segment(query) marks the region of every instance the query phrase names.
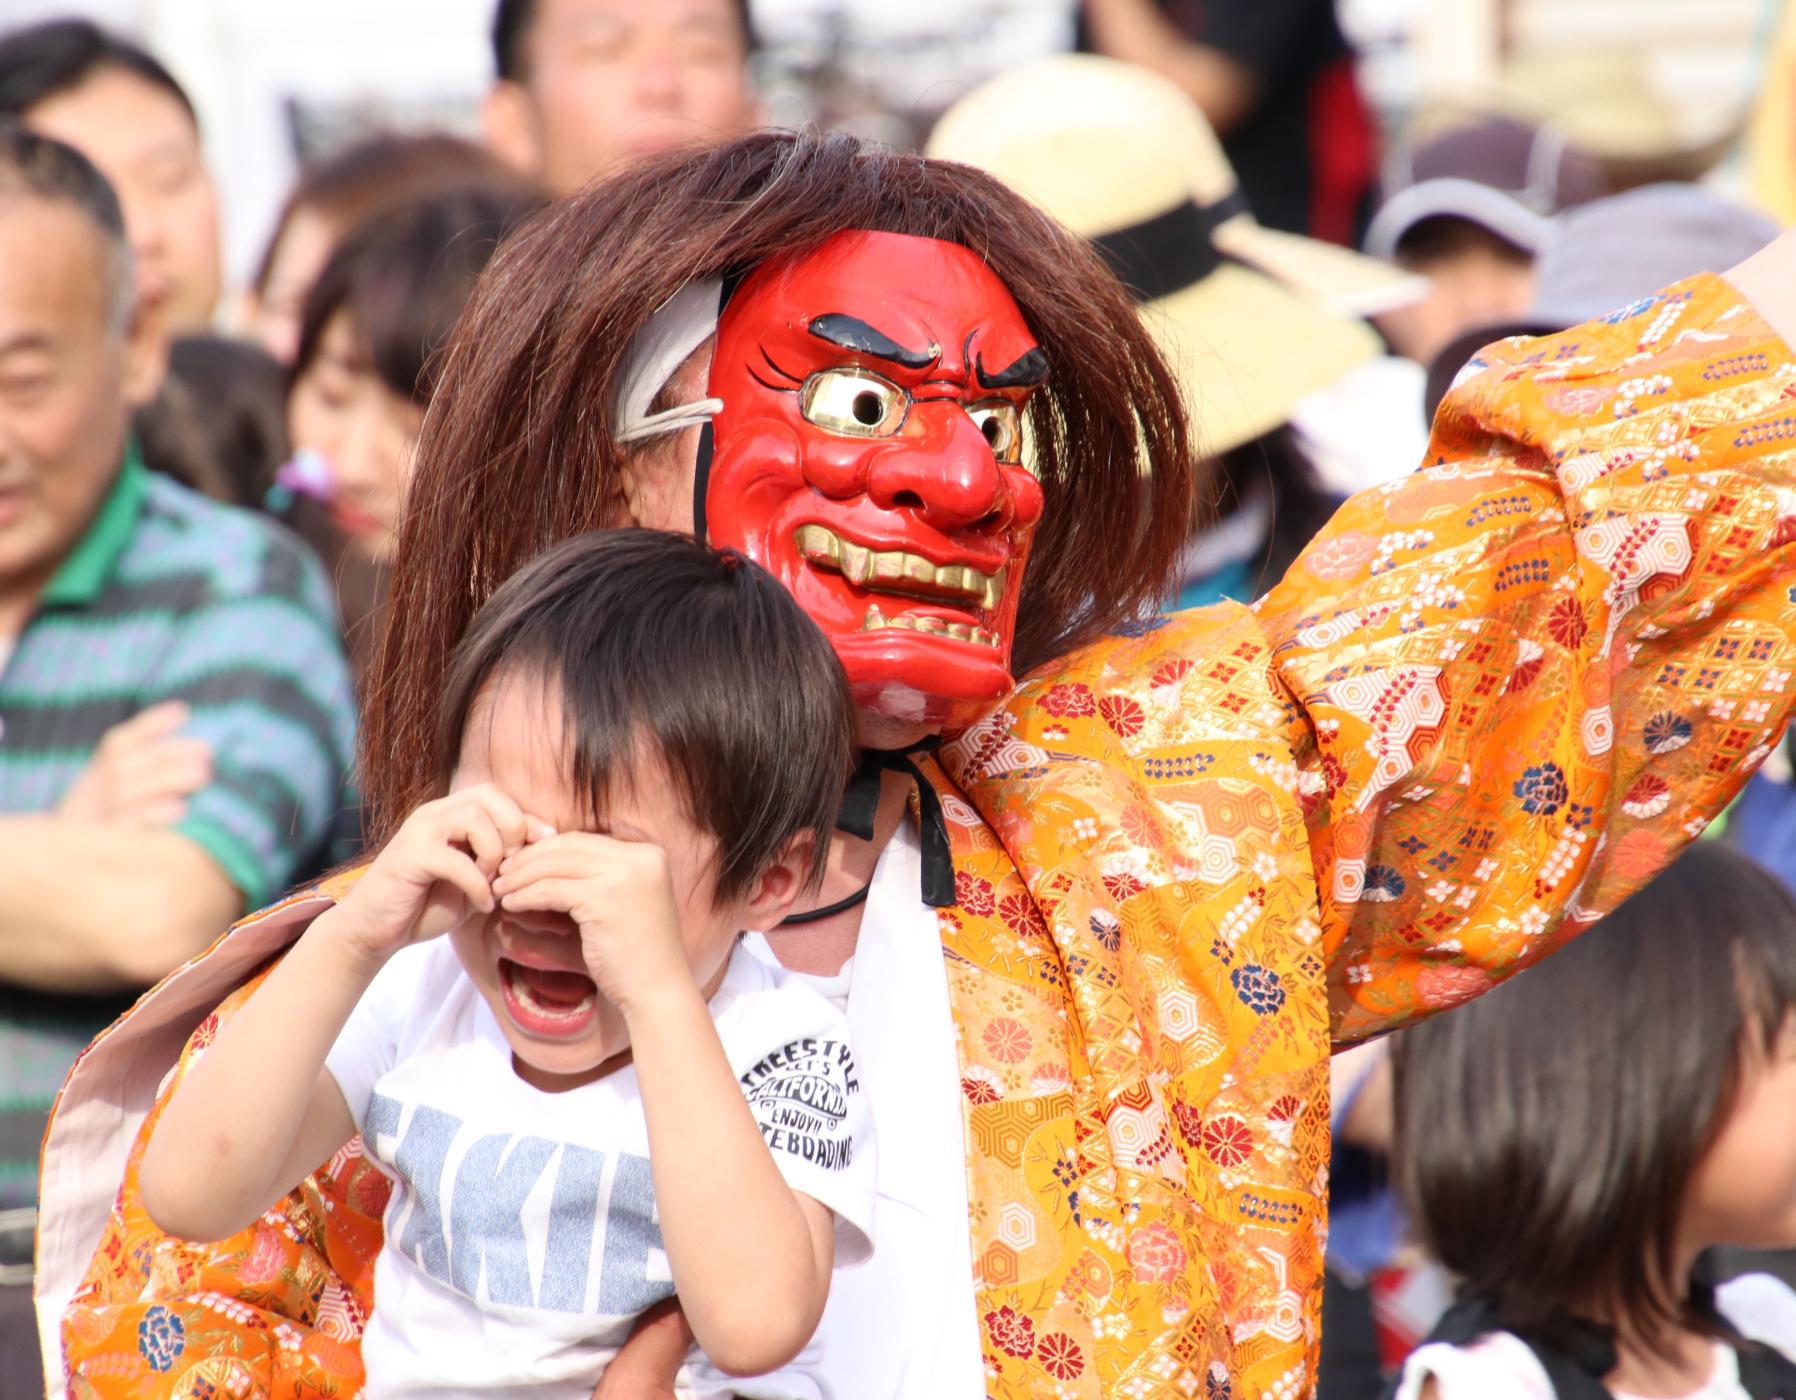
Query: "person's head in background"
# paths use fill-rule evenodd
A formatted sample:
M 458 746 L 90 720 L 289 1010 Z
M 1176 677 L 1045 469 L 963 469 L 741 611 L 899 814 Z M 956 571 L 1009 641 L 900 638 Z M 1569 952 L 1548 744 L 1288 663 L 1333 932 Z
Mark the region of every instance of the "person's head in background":
M 556 193 L 567 193 L 622 161 L 685 145 L 723 141 L 753 127 L 758 111 L 746 69 L 753 42 L 747 0 L 498 0 L 492 31 L 496 76 L 482 113 L 487 144 L 514 167 L 542 181 Z
M 62 20 L 31 27 L 0 38 L 0 112 L 80 150 L 106 176 L 122 206 L 135 262 L 139 293 L 172 335 L 210 327 L 222 286 L 217 196 L 204 162 L 196 114 L 189 99 L 168 71 L 148 53 L 85 20 Z
M 1760 1248 L 1796 1245 L 1796 923 L 1796 902 L 1768 872 L 1717 842 L 1698 842 L 1653 883 L 1545 963 L 1466 1005 L 1402 1033 L 1395 1042 L 1395 1173 L 1426 1248 L 1462 1281 L 1461 1294 L 1491 1303 L 1509 1330 L 1560 1335 L 1574 1316 L 1617 1327 L 1620 1352 L 1657 1353 L 1679 1333 L 1708 1332 L 1689 1302 L 1689 1277 L 1699 1251 L 1721 1243 Z M 1664 781 L 1649 775 L 1636 782 L 1641 802 L 1663 801 Z
M 1531 295 L 1522 310 L 1497 318 L 1485 318 L 1464 327 L 1438 351 L 1428 369 L 1423 408 L 1430 419 L 1459 374 L 1480 363 L 1475 356 L 1483 347 L 1506 337 L 1551 335 L 1641 303 L 1660 289 L 1701 273 L 1719 273 L 1743 261 L 1778 236 L 1778 225 L 1763 214 L 1693 183 L 1672 182 L 1643 186 L 1577 206 L 1551 220 L 1534 263 Z
M 433 195 L 414 204 L 381 212 L 351 232 L 332 253 L 305 301 L 288 405 L 289 435 L 296 451 L 317 456 L 334 520 L 359 555 L 383 563 L 392 551 L 414 448 L 436 378 L 436 358 L 483 268 L 504 236 L 541 203 L 509 178 Z
M 1600 165 L 1553 131 L 1497 116 L 1454 127 L 1410 149 L 1398 149 L 1384 174 L 1384 198 L 1367 231 L 1365 249 L 1427 279 L 1431 290 L 1424 300 L 1375 320 L 1397 353 L 1426 366 L 1444 345 L 1468 327 L 1512 317 L 1528 305 L 1533 288 L 1533 266 L 1555 212 L 1599 197 L 1606 191 Z
M 1149 69 L 1103 56 L 1063 54 L 1014 65 L 964 96 L 944 113 L 928 139 L 927 155 L 984 169 L 1086 240 L 1128 288 L 1195 413 L 1208 468 L 1199 489 L 1203 518 L 1179 562 L 1175 608 L 1196 607 L 1227 597 L 1248 601 L 1276 582 L 1340 503 L 1324 485 L 1291 419 L 1306 396 L 1327 388 L 1378 355 L 1378 338 L 1358 319 L 1326 305 L 1321 291 L 1330 284 L 1388 293 L 1408 280 L 1358 253 L 1258 226 L 1245 211 L 1239 180 L 1209 122 L 1182 88 Z M 1174 237 L 1145 234 L 1159 224 L 1178 229 Z
M 255 510 L 263 506 L 278 469 L 288 460 L 286 420 L 287 370 L 254 345 L 232 337 L 209 335 L 176 338 L 170 345 L 166 372 L 158 395 L 134 416 L 133 429 L 145 465 L 213 499 Z
M 242 331 L 282 364 L 291 364 L 298 350 L 301 317 L 306 296 L 335 247 L 347 232 L 382 210 L 417 201 L 442 191 L 510 179 L 525 193 L 522 179 L 493 153 L 469 141 L 439 132 L 414 135 L 386 134 L 365 139 L 312 163 L 302 172 L 284 204 L 245 297 L 239 321 Z
M 0 637 L 17 632 L 36 599 L 95 517 L 122 465 L 130 412 L 153 395 L 163 372 L 165 343 L 135 296 L 131 253 L 118 200 L 97 169 L 77 150 L 0 118 Z

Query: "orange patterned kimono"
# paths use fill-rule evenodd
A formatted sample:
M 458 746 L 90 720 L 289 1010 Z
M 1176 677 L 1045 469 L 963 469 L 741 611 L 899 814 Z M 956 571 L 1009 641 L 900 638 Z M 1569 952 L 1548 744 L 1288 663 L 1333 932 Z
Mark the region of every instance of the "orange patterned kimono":
M 1697 833 L 1780 736 L 1792 698 L 1796 623 L 1796 360 L 1756 314 L 1719 280 L 1703 278 L 1555 339 L 1495 346 L 1443 409 L 1426 471 L 1353 499 L 1268 598 L 1156 620 L 1056 664 L 943 749 L 935 776 L 949 816 L 959 902 L 939 917 L 962 1070 L 973 1252 L 988 1392 L 994 1396 L 1301 1397 L 1314 1388 L 1329 1146 L 1328 1051 L 1468 998 L 1547 952 L 1635 889 Z M 78 1244 L 98 1243 L 61 1328 L 75 1394 L 321 1396 L 352 1392 L 385 1181 L 350 1149 L 248 1233 L 209 1249 L 171 1243 L 145 1219 L 135 1192 L 140 1132 L 117 1204 Z M 262 917 L 291 938 L 320 900 Z

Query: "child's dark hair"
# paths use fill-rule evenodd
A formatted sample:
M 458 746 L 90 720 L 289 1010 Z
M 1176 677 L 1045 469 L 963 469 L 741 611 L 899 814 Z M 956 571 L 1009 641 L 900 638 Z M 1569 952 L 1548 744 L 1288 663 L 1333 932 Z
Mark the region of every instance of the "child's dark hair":
M 1647 887 L 1565 949 L 1471 1004 L 1402 1033 L 1395 1042 L 1395 1173 L 1425 1246 L 1461 1280 L 1462 1294 L 1492 1303 L 1506 1325 L 1562 1342 L 1573 1317 L 1616 1324 L 1649 1349 L 1663 1349 L 1677 1327 L 1713 1332 L 1685 1303 L 1687 1279 L 1677 1277 L 1679 1220 L 1694 1170 L 1728 1118 L 1748 1054 L 1775 1041 L 1796 1003 L 1796 902 L 1772 876 L 1739 852 L 1705 841 L 1694 846 Z
M 604 812 L 613 783 L 629 783 L 635 744 L 644 738 L 655 748 L 695 822 L 718 839 L 714 882 L 720 902 L 742 895 L 801 832 L 815 834 L 809 885 L 820 881 L 832 828 L 853 753 L 853 714 L 841 667 L 823 634 L 775 577 L 737 553 L 712 549 L 686 536 L 657 530 L 617 529 L 578 535 L 550 549 L 503 584 L 477 613 L 451 659 L 441 705 L 437 768 L 444 787 L 455 767 L 470 714 L 486 683 L 503 671 L 518 667 L 557 684 L 577 783 L 595 816 Z

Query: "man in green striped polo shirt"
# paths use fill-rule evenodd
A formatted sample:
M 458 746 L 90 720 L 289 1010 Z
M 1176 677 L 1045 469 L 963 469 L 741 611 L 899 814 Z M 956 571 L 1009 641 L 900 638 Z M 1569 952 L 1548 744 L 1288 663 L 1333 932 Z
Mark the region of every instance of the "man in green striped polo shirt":
M 15 1227 L 28 1222 L 45 1111 L 76 1053 L 127 1001 L 316 864 L 345 805 L 354 708 L 328 584 L 315 560 L 292 538 L 258 516 L 216 504 L 145 470 L 128 441 L 129 412 L 153 393 L 161 372 L 161 333 L 135 305 L 129 252 L 116 199 L 99 173 L 70 147 L 0 123 L 0 1202 Z M 28 1279 L 27 1230 L 0 1231 L 0 1268 Z

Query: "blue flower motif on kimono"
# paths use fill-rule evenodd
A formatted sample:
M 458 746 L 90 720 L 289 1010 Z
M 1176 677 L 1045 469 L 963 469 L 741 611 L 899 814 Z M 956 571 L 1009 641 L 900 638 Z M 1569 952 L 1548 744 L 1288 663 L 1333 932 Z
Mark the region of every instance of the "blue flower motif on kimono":
M 1121 922 L 1115 915 L 1107 911 L 1100 910 L 1090 915 L 1089 924 L 1092 933 L 1106 950 L 1114 952 L 1120 948 L 1121 940 Z
M 156 1305 L 148 1309 L 139 1325 L 138 1340 L 140 1352 L 151 1369 L 159 1373 L 168 1371 L 185 1349 L 185 1328 L 179 1316 L 167 1307 Z
M 1604 324 L 1615 325 L 1643 314 L 1661 300 L 1659 295 L 1655 294 L 1636 301 L 1614 311 L 1601 318 Z
M 1513 786 L 1514 795 L 1520 799 L 1523 810 L 1531 814 L 1548 815 L 1558 810 L 1567 800 L 1568 790 L 1563 769 L 1551 762 L 1527 768 L 1521 778 Z
M 1661 711 L 1650 717 L 1644 726 L 1643 739 L 1649 753 L 1660 755 L 1674 751 L 1688 743 L 1693 736 L 1693 726 L 1684 716 L 1672 711 Z
M 1365 873 L 1362 899 L 1374 902 L 1389 902 L 1402 897 L 1406 890 L 1406 883 L 1401 874 L 1391 865 L 1377 864 L 1368 867 Z
M 1280 1009 L 1287 997 L 1278 974 L 1258 964 L 1248 963 L 1233 970 L 1229 977 L 1239 999 L 1257 1014 L 1268 1015 Z

